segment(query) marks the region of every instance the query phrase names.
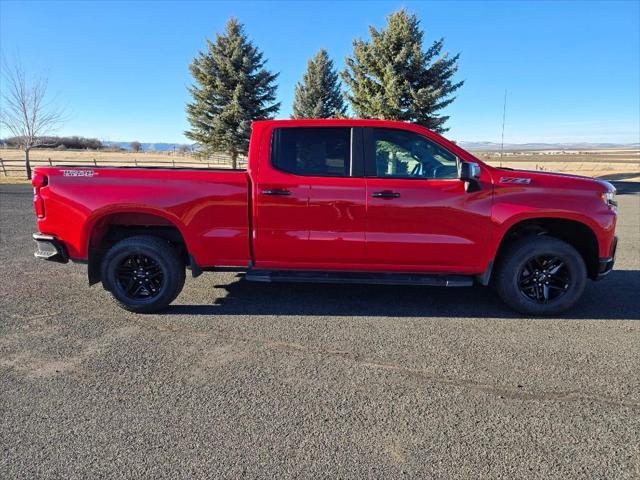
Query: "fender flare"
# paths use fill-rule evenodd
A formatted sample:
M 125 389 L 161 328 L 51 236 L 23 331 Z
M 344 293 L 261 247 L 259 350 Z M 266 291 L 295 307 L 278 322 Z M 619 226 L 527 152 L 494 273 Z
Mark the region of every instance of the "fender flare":
M 201 272 L 192 253 L 193 240 L 187 235 L 188 230 L 184 224 L 178 217 L 158 208 L 138 205 L 134 206 L 128 205 L 110 205 L 109 207 L 97 210 L 91 214 L 83 226 L 81 233 L 81 241 L 82 249 L 86 252 L 88 268 L 87 269 L 89 285 L 92 285 L 100 281 L 100 267 L 99 256 L 90 247 L 90 240 L 99 222 L 109 216 L 114 215 L 131 213 L 134 214 L 145 214 L 155 216 L 163 219 L 177 229 L 184 242 L 192 271 L 193 276 L 198 276 Z

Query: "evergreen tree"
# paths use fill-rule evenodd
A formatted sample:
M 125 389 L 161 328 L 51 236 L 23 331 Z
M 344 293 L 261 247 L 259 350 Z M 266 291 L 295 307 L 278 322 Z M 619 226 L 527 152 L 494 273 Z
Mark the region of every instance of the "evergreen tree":
M 198 144 L 207 152 L 219 151 L 228 153 L 232 159 L 233 167 L 236 168 L 238 155 L 247 152 L 249 142 L 251 121 L 273 118 L 281 104 L 275 102 L 277 88 L 275 81 L 278 75 L 270 72 L 264 68 L 265 62 L 263 55 L 246 36 L 242 26 L 234 17 L 227 22 L 225 34 L 216 34 L 215 42 L 208 40 L 206 51 L 200 51 L 191 64 L 190 69 L 195 83 L 188 89 L 194 100 L 187 105 L 186 109 L 191 129 L 185 132 L 185 136 Z
M 379 31 L 370 26 L 371 41 L 353 40 L 353 56 L 346 59 L 346 70 L 341 74 L 350 91 L 348 98 L 355 113 L 360 117 L 410 121 L 424 126 L 437 132 L 449 130 L 443 126 L 449 117 L 436 113 L 454 101 L 452 95 L 464 82 L 453 83 L 452 78 L 458 69 L 457 64 L 460 55 L 450 56 L 442 52 L 444 39 L 436 40 L 427 50 L 423 51 L 423 34 L 420 23 L 415 14 L 410 15 L 402 9 L 387 17 L 387 28 Z
M 308 59 L 307 70 L 304 74 L 302 82 L 295 85 L 295 97 L 293 107 L 293 118 L 326 118 L 345 117 L 346 109 L 340 87 L 339 77 L 335 70 L 333 62 L 329 57 L 325 49 L 321 49 L 314 58 Z

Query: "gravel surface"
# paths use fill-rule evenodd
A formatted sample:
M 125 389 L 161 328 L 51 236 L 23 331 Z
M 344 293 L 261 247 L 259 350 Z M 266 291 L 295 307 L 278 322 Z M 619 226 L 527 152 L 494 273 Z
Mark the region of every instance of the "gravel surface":
M 581 304 L 562 318 L 528 319 L 509 311 L 488 288 L 444 289 L 405 287 L 250 284 L 235 274 L 217 273 L 190 279 L 175 304 L 163 314 L 142 316 L 118 310 L 101 286 L 87 287 L 85 266 L 53 264 L 33 259 L 31 233 L 35 231 L 29 186 L 0 185 L 0 478 L 364 478 L 640 478 L 640 187 L 629 183 L 620 196 L 619 247 L 616 269 L 604 281 L 589 284 Z

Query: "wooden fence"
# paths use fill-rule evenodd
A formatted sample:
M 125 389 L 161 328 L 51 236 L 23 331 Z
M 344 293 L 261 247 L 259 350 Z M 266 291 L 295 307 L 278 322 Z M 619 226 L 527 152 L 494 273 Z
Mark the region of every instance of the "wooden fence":
M 88 167 L 92 166 L 109 167 L 145 167 L 182 168 L 232 168 L 231 158 L 224 154 L 214 154 L 206 158 L 190 157 L 179 157 L 169 156 L 165 159 L 153 158 L 146 159 L 143 154 L 139 157 L 115 159 L 91 158 L 76 159 L 34 158 L 29 161 L 32 169 L 38 166 L 78 166 Z M 9 177 L 26 177 L 25 159 L 4 159 L 0 156 L 0 174 Z M 240 157 L 237 163 L 238 168 L 246 168 L 246 158 Z

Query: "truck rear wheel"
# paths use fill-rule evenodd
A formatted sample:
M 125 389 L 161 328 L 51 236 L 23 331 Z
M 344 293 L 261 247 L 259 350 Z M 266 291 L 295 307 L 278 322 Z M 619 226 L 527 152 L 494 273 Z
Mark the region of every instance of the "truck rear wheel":
M 514 243 L 506 253 L 498 270 L 495 284 L 499 295 L 508 306 L 524 314 L 542 316 L 557 314 L 574 306 L 582 295 L 586 284 L 587 272 L 583 258 L 575 248 L 559 239 L 547 236 L 528 236 Z
M 141 313 L 151 313 L 167 307 L 178 295 L 183 287 L 185 279 L 185 268 L 176 251 L 168 242 L 160 238 L 152 236 L 141 235 L 127 238 L 117 243 L 108 251 L 103 260 L 101 268 L 101 275 L 104 288 L 110 292 L 117 303 L 123 308 L 130 311 Z

